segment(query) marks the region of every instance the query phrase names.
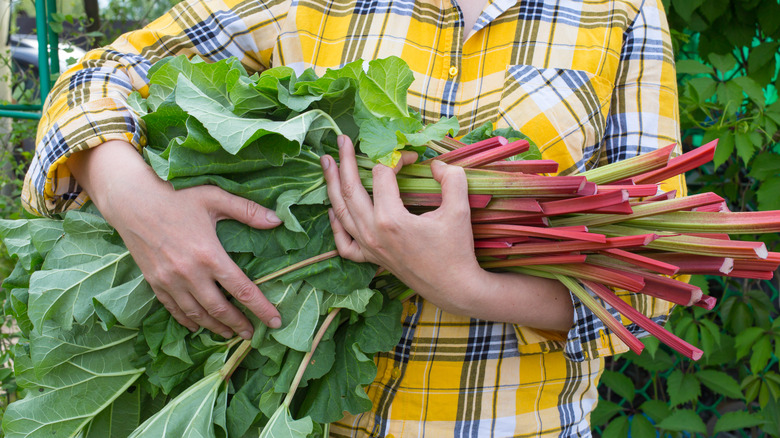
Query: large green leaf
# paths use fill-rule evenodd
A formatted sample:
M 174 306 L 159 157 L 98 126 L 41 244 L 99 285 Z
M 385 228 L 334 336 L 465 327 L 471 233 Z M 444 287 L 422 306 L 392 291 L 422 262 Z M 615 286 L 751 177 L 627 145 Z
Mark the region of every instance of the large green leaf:
M 366 108 L 377 117 L 403 118 L 409 116 L 407 101 L 407 91 L 414 79 L 411 69 L 400 58 L 394 57 L 370 61 L 367 74 L 360 77 L 359 95 Z
M 169 437 L 194 438 L 206 438 L 216 437 L 214 428 L 213 415 L 216 403 L 221 391 L 224 387 L 224 382 L 221 374 L 217 372 L 205 377 L 165 405 L 165 407 L 138 427 L 128 438 L 136 438 L 146 437 L 151 438 Z
M 133 331 L 117 328 L 107 332 L 96 326 L 91 330 L 73 334 L 51 331 L 63 334 L 61 338 L 47 334 L 42 344 L 33 346 L 35 360 L 22 354 L 17 354 L 15 363 L 18 384 L 30 389 L 26 397 L 8 406 L 3 421 L 3 429 L 7 438 L 47 436 L 74 436 L 86 425 L 120 396 L 140 377 L 144 370 L 134 367 L 133 362 L 135 356 Z M 39 363 L 43 366 L 41 375 L 33 363 Z

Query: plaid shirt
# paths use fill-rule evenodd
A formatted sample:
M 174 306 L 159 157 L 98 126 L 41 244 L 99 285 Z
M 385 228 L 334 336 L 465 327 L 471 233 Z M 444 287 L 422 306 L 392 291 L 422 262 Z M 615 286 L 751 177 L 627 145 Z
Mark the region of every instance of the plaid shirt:
M 454 1 L 408 0 L 186 0 L 147 27 L 123 36 L 110 46 L 89 52 L 85 59 L 61 76 L 50 94 L 39 129 L 37 150 L 23 188 L 24 203 L 33 213 L 50 214 L 81 205 L 86 199 L 64 165 L 71 152 L 93 147 L 111 139 L 125 139 L 140 149 L 146 144 L 143 122 L 126 105 L 126 96 L 133 90 L 147 93 L 146 74 L 152 62 L 169 55 L 196 54 L 213 61 L 236 55 L 250 72 L 285 64 L 300 71 L 311 66 L 320 74 L 354 60 L 397 55 L 408 62 L 415 75 L 408 102 L 428 120 L 457 115 L 463 133 L 488 121 L 522 130 L 538 144 L 545 158 L 559 161 L 561 173 L 570 173 L 627 158 L 679 141 L 676 79 L 668 28 L 660 0 L 577 1 L 489 0 L 466 41 L 461 13 Z M 419 297 L 405 304 L 403 338 L 393 352 L 377 355 L 377 379 L 367 389 L 375 407 L 371 413 L 347 417 L 331 427 L 331 435 L 412 436 L 590 436 L 588 418 L 598 399 L 596 386 L 605 357 L 628 349 L 574 298 L 574 324 L 569 333 L 551 333 L 514 325 L 478 320 L 447 314 Z M 623 298 L 656 321 L 663 322 L 671 308 L 668 303 L 638 294 L 622 293 Z M 678 177 L 664 186 L 684 194 L 684 182 Z M 624 320 L 632 331 L 642 331 Z

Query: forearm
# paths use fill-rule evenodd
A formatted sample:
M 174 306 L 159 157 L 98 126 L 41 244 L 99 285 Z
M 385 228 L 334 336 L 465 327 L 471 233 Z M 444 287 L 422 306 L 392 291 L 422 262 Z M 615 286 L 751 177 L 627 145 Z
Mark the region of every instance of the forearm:
M 573 319 L 573 306 L 568 289 L 558 281 L 509 272 L 497 273 L 480 269 L 463 276 L 452 276 L 452 282 L 445 287 L 452 288 L 452 292 L 443 295 L 440 290 L 429 290 L 417 291 L 423 296 L 448 312 L 486 320 L 506 322 L 540 329 L 566 332 L 571 328 Z

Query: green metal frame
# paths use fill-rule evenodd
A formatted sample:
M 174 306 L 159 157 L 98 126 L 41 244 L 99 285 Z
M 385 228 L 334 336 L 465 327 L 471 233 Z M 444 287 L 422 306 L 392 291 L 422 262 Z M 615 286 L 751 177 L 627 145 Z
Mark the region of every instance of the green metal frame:
M 54 32 L 49 24 L 52 15 L 57 12 L 55 0 L 35 0 L 36 12 L 36 25 L 38 44 L 39 73 L 41 104 L 31 105 L 20 105 L 16 104 L 0 105 L 0 117 L 22 118 L 29 119 L 40 119 L 43 102 L 51 91 L 51 77 L 60 73 L 58 49 L 59 43 L 58 35 Z

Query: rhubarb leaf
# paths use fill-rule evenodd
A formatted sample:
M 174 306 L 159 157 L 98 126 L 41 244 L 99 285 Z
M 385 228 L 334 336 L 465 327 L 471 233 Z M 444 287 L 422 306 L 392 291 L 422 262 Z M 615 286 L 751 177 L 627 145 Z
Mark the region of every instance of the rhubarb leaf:
M 84 438 L 105 438 L 126 437 L 141 423 L 141 396 L 142 392 L 132 385 L 128 390 L 123 392 L 114 402 L 95 417 L 84 430 Z
M 282 404 L 277 410 L 271 418 L 269 422 L 264 426 L 260 434 L 260 438 L 305 438 L 315 429 L 311 419 L 306 417 L 298 420 L 293 419 L 287 407 Z
M 13 438 L 37 435 L 60 436 L 76 436 L 81 429 L 122 394 L 145 371 L 132 365 L 135 354 L 133 337 L 127 335 L 131 332 L 122 328 L 106 332 L 98 328 L 74 335 L 53 329 L 52 333 L 62 334 L 63 338 L 52 336 L 47 329 L 46 343 L 35 347 L 36 362 L 43 364 L 45 373 L 40 375 L 31 357 L 24 354 L 21 349 L 16 349 L 15 364 L 18 385 L 29 388 L 26 397 L 9 405 L 3 419 L 3 430 L 6 437 Z
M 132 433 L 128 438 L 137 438 L 146 437 L 151 438 L 168 437 L 197 438 L 216 437 L 214 428 L 213 417 L 215 406 L 224 382 L 220 373 L 212 373 L 190 387 L 164 406 L 165 407 L 147 420 Z
M 411 69 L 400 58 L 394 57 L 370 61 L 367 74 L 360 77 L 359 82 L 359 95 L 366 108 L 377 117 L 404 118 L 409 116 L 407 101 L 407 91 L 414 79 Z
M 316 288 L 306 285 L 298 292 L 295 302 L 295 307 L 296 311 L 294 315 L 291 319 L 283 320 L 287 323 L 279 329 L 273 331 L 272 337 L 289 348 L 303 352 L 308 352 L 311 348 L 311 344 L 313 336 L 319 324 L 320 307 L 322 300 L 322 292 Z

